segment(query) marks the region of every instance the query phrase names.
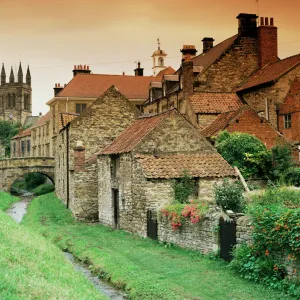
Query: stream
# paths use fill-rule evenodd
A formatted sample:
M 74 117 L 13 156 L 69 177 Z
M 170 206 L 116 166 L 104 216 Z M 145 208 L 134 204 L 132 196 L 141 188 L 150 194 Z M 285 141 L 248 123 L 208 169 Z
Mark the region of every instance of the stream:
M 127 299 L 125 294 L 121 291 L 117 289 L 107 282 L 98 278 L 97 276 L 93 275 L 91 271 L 89 270 L 87 265 L 78 261 L 72 254 L 68 252 L 64 252 L 66 259 L 71 262 L 75 269 L 83 274 L 94 286 L 100 293 L 105 295 L 110 299 L 116 300 L 120 300 Z M 7 214 L 11 217 L 18 223 L 20 223 L 26 213 L 28 205 L 33 198 L 33 195 L 29 193 L 24 193 L 21 197 L 22 200 L 14 204 L 13 204 L 11 208 L 7 210 Z

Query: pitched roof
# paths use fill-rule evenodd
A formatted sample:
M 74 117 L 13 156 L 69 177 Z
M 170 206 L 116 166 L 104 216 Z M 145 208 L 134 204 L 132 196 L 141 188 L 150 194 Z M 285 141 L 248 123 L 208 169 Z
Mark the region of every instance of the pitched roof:
M 238 36 L 239 35 L 235 35 L 218 44 L 205 53 L 203 53 L 191 59 L 193 61 L 193 65 L 196 66 L 202 66 L 204 71 L 210 66 L 224 53 L 233 45 Z
M 182 177 L 184 170 L 187 170 L 192 177 L 198 177 L 202 178 L 211 177 L 219 177 L 236 176 L 234 169 L 223 159 L 221 155 L 216 152 L 205 152 L 200 154 L 180 154 L 164 155 L 157 158 L 151 155 L 143 155 L 139 154 L 135 157 L 141 165 L 146 178 L 162 178 L 166 179 Z
M 129 152 L 149 133 L 164 119 L 170 115 L 174 110 L 171 110 L 154 116 L 144 117 L 137 120 L 130 126 L 126 129 L 109 145 L 100 153 L 103 154 L 115 154 Z
M 64 128 L 65 127 L 73 120 L 79 116 L 79 114 L 71 113 L 60 113 L 60 119 L 59 117 L 60 123 L 60 128 Z
M 293 82 L 288 93 L 284 102 L 280 107 L 279 113 L 282 114 L 287 114 L 292 113 L 298 111 L 300 111 L 300 78 L 296 78 Z
M 226 128 L 232 120 L 238 116 L 244 110 L 243 108 L 236 111 L 232 111 L 223 113 L 218 116 L 212 123 L 204 128 L 200 131 L 205 137 L 209 137 L 217 135 L 218 133 Z
M 256 72 L 247 79 L 241 87 L 239 87 L 237 91 L 241 91 L 262 85 L 268 83 L 273 82 L 277 80 L 291 69 L 300 64 L 300 54 L 298 54 L 279 61 L 274 63 L 269 64 L 264 67 Z
M 44 116 L 40 117 L 37 123 L 33 125 L 35 126 L 31 127 L 34 128 L 42 125 L 45 124 L 45 123 L 50 121 L 51 114 L 49 110 Z
M 176 71 L 170 66 L 166 68 L 165 69 L 160 71 L 156 76 L 157 77 L 163 77 L 163 75 L 173 75 Z
M 135 76 L 119 75 L 85 74 L 77 74 L 56 97 L 77 97 L 96 98 L 101 95 L 110 87 L 114 85 L 129 99 L 147 99 L 149 94 L 148 88 L 151 81 L 157 81 L 158 77 L 148 76 Z
M 23 126 L 26 127 L 29 125 L 31 125 L 31 126 L 36 124 L 40 118 L 39 116 L 27 116 L 25 119 Z
M 12 139 L 20 138 L 28 136 L 31 136 L 31 132 L 32 126 L 26 129 L 21 131 L 21 133 L 19 132 L 20 133 L 11 138 Z
M 203 92 L 194 92 L 189 98 L 190 102 L 195 113 L 222 113 L 235 110 L 239 108 L 243 105 L 242 102 L 239 98 L 235 93 L 225 93 Z

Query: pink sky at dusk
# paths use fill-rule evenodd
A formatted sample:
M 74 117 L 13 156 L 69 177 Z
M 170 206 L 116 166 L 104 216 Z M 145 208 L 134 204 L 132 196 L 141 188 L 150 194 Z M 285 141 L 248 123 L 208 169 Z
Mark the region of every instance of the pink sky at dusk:
M 48 108 L 45 104 L 53 95 L 53 88 L 55 83 L 66 83 L 70 81 L 74 64 L 88 64 L 94 73 L 111 74 L 122 74 L 123 70 L 127 75 L 132 75 L 135 67 L 135 61 L 140 60 L 146 76 L 152 74 L 152 64 L 151 55 L 157 47 L 156 40 L 159 35 L 161 42 L 161 48 L 168 52 L 167 64 L 176 69 L 180 66 L 180 50 L 183 44 L 195 44 L 199 55 L 203 49 L 201 41 L 204 36 L 213 37 L 216 44 L 237 33 L 237 23 L 236 16 L 240 13 L 257 13 L 256 0 L 115 0 L 87 0 L 83 1 L 75 0 L 42 0 L 0 0 L 0 9 L 1 13 L 0 24 L 0 39 L 1 43 L 0 54 L 1 62 L 5 63 L 7 74 L 11 65 L 15 68 L 21 59 L 23 66 L 23 72 L 29 63 L 32 76 L 33 100 L 33 114 L 37 115 L 39 111 L 46 113 Z M 284 58 L 300 52 L 300 21 L 299 16 L 300 2 L 292 0 L 259 0 L 259 15 L 266 17 L 274 17 L 279 36 L 279 57 Z

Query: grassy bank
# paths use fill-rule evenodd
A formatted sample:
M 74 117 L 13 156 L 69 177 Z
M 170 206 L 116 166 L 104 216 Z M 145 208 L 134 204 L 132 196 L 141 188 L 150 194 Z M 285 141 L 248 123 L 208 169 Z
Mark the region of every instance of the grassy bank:
M 0 299 L 6 300 L 23 299 L 107 299 L 100 295 L 90 283 L 79 273 L 74 270 L 73 266 L 66 261 L 61 251 L 43 237 L 27 228 L 19 225 L 3 212 L 0 209 Z M 0 201 L 1 209 L 7 209 L 11 203 L 16 202 L 17 198 L 5 193 L 0 192 Z
M 120 231 L 116 231 L 100 225 L 88 225 L 74 221 L 70 213 L 52 193 L 37 198 L 33 201 L 24 220 L 24 224 L 38 231 L 58 245 L 63 249 L 67 249 L 80 259 L 93 265 L 93 269 L 103 277 L 109 278 L 114 283 L 125 288 L 130 295 L 131 299 L 182 299 L 221 300 L 225 299 L 238 300 L 249 300 L 288 299 L 290 298 L 274 291 L 268 290 L 263 286 L 249 282 L 238 277 L 228 268 L 228 264 L 222 261 L 211 260 L 194 251 L 189 251 L 174 247 L 167 247 L 151 240 L 142 238 Z
M 19 198 L 11 195 L 2 191 L 0 191 L 0 210 L 4 211 L 8 209 L 11 205 L 19 200 Z

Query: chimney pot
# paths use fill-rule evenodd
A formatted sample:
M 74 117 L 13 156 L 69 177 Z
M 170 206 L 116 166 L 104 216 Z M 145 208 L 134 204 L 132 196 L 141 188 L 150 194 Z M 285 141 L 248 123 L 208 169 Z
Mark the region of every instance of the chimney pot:
M 270 26 L 274 26 L 274 18 L 270 18 Z
M 140 68 L 140 64 L 141 65 L 139 61 L 138 63 L 138 68 Z
M 261 17 L 260 20 L 260 25 L 263 26 L 264 26 L 264 17 Z
M 265 17 L 265 25 L 268 26 L 269 24 L 269 18 L 267 17 Z
M 124 70 L 122 73 L 123 77 L 125 74 Z
M 40 112 L 39 115 L 39 117 L 42 117 L 42 112 Z
M 89 70 L 89 66 L 87 66 L 87 70 Z
M 86 70 L 86 65 L 84 65 L 84 70 Z
M 74 70 L 76 70 L 76 65 L 74 65 Z

